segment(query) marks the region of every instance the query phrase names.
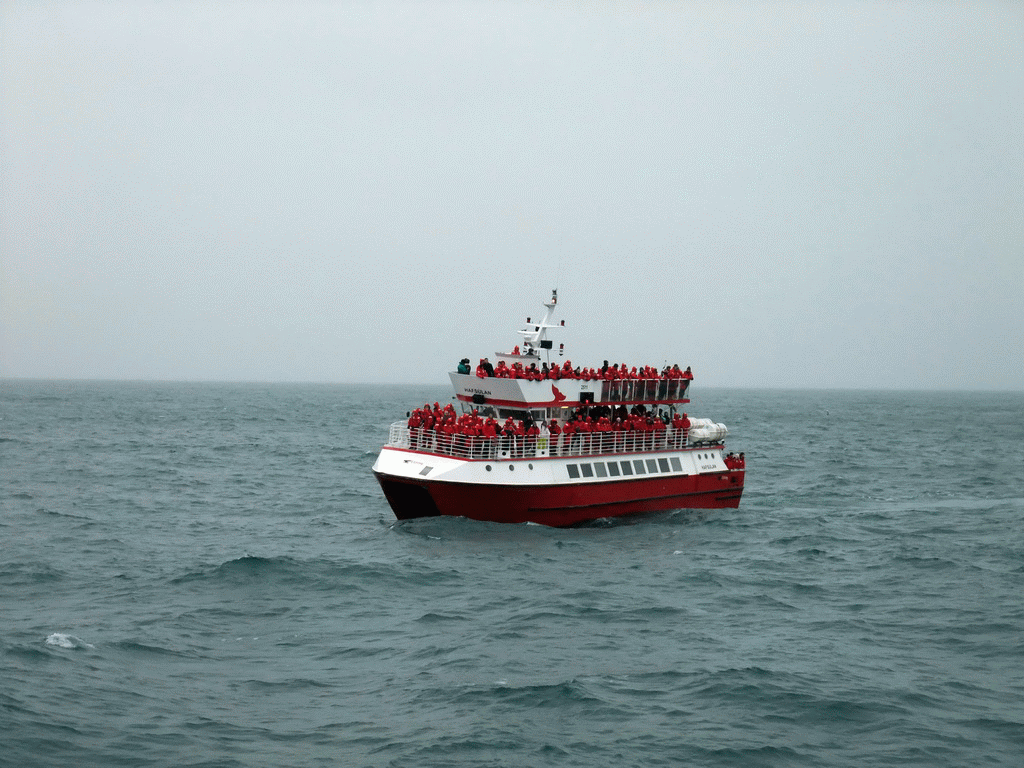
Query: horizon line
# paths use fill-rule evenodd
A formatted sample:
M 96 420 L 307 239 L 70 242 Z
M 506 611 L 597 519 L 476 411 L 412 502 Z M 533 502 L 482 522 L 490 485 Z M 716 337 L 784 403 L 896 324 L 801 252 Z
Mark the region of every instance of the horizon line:
M 433 387 L 446 388 L 448 384 L 438 383 L 367 381 L 332 381 L 267 379 L 141 378 L 98 378 L 11 376 L 0 376 L 0 382 L 81 383 L 162 384 L 202 384 L 343 386 Z M 972 388 L 877 386 L 873 387 L 805 385 L 785 386 L 736 385 L 713 384 L 700 387 L 700 389 L 719 390 L 793 391 L 905 392 L 986 393 L 1024 394 L 1024 388 L 1014 389 L 979 387 Z

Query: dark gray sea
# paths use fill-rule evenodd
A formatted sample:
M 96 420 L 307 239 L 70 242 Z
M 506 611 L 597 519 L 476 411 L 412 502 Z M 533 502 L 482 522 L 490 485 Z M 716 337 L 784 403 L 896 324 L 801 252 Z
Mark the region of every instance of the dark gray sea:
M 904 392 L 699 390 L 689 413 L 729 425 L 728 449 L 747 453 L 747 485 L 740 509 L 661 513 L 565 530 L 434 518 L 397 524 L 369 470 L 391 423 L 416 406 L 449 396 L 443 388 L 335 386 L 0 381 L 0 763 L 4 766 L 570 766 L 584 768 L 674 766 L 1024 766 L 1024 394 Z

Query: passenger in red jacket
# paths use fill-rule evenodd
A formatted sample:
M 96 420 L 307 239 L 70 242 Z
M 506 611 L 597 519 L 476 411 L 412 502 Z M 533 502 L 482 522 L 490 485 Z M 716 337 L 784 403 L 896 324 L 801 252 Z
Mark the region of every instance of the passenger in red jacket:
M 574 420 L 570 420 L 565 425 L 563 430 L 566 452 L 567 455 L 571 454 L 576 448 L 579 440 L 577 433 L 577 422 Z
M 446 417 L 442 425 L 442 441 L 441 439 L 442 452 L 451 454 L 452 450 L 454 437 L 457 431 L 454 417 Z
M 560 439 L 562 430 L 556 419 L 552 419 L 548 425 L 548 429 L 550 437 L 551 455 L 556 456 L 560 455 Z
M 656 448 L 666 448 L 666 434 L 667 430 L 666 425 L 662 419 L 656 416 L 653 420 L 653 437 Z
M 672 443 L 673 447 L 678 448 L 682 446 L 682 417 L 680 413 L 675 413 L 672 418 Z
M 594 444 L 593 433 L 596 427 L 591 416 L 586 416 L 583 420 L 579 422 L 577 426 L 578 430 L 581 434 L 581 450 L 588 455 L 593 452 L 593 442 Z
M 540 434 L 539 428 L 535 422 L 530 422 L 528 426 L 524 429 L 525 441 L 525 455 L 535 455 L 537 443 L 537 439 Z

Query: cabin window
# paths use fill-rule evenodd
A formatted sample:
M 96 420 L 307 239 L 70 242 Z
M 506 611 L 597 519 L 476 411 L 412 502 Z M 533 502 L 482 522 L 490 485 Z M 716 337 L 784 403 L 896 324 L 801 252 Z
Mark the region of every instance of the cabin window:
M 653 459 L 647 459 L 646 461 L 647 465 L 647 469 L 649 473 L 658 473 L 657 462 Z
M 501 408 L 498 412 L 500 420 L 504 420 L 510 417 L 518 421 L 525 421 L 529 416 L 529 412 L 525 410 L 520 410 Z
M 568 464 L 567 467 L 567 471 L 570 478 L 575 479 L 579 478 L 580 476 L 579 470 L 577 464 Z
M 670 470 L 668 459 L 664 458 L 659 458 L 658 462 L 661 472 L 668 473 Z
M 606 468 L 604 463 L 599 462 L 594 465 L 596 471 L 597 477 L 607 477 L 607 473 Z
M 633 475 L 633 471 L 632 464 L 627 460 L 621 462 L 622 476 L 629 476 Z
M 673 455 L 670 459 L 672 470 L 676 472 L 681 472 L 682 470 L 681 463 L 679 458 Z
M 583 477 L 593 477 L 593 470 L 591 464 L 581 464 L 581 469 Z
M 644 462 L 641 458 L 633 461 L 635 471 L 637 475 L 642 475 L 647 473 L 644 466 Z
M 607 467 L 609 475 L 613 477 L 618 477 L 620 474 L 619 466 L 617 462 L 612 461 L 608 463 Z

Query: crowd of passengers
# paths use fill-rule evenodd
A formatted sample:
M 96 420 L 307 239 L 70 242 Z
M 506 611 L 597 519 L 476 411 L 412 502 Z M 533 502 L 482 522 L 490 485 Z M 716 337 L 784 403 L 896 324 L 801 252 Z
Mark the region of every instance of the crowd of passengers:
M 534 361 L 525 367 L 520 361 L 509 365 L 503 360 L 499 360 L 498 366 L 493 366 L 487 358 L 482 358 L 474 371 L 477 377 L 518 378 L 538 381 L 543 380 L 575 379 L 590 380 L 650 380 L 673 379 L 690 380 L 694 378 L 689 366 L 682 370 L 679 365 L 665 366 L 660 370 L 652 366 L 630 367 L 617 363 L 610 365 L 606 359 L 600 368 L 584 367 L 574 367 L 568 359 L 561 365 L 556 364 L 549 366 L 547 362 L 542 362 L 539 368 Z M 468 374 L 471 372 L 468 357 L 459 362 L 458 373 Z M 515 347 L 514 354 L 519 355 L 519 348 Z
M 530 418 L 520 420 L 509 417 L 503 423 L 492 417 L 480 417 L 478 410 L 458 415 L 451 403 L 442 407 L 436 401 L 432 407 L 428 404 L 411 412 L 407 423 L 410 430 L 411 448 L 426 448 L 448 454 L 461 452 L 467 455 L 489 456 L 495 447 L 516 457 L 535 455 L 539 440 L 543 439 L 551 456 L 585 453 L 652 450 L 658 448 L 681 448 L 687 446 L 691 423 L 686 413 L 667 414 L 664 410 L 654 413 L 639 403 L 628 410 L 623 404 L 613 408 L 607 405 L 580 406 L 563 425 L 553 418 L 549 423 L 537 422 Z
M 724 462 L 727 468 L 732 469 L 745 469 L 745 456 L 743 452 L 737 453 L 731 452 L 724 458 Z

